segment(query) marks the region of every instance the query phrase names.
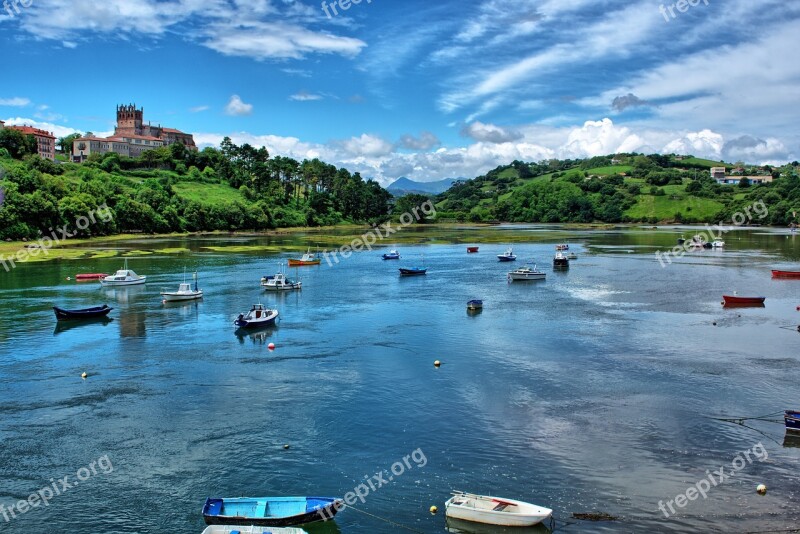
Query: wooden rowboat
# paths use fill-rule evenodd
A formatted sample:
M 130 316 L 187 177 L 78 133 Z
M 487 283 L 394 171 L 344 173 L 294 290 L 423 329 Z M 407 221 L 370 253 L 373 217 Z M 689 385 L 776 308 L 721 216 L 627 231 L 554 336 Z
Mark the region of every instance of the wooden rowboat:
M 723 306 L 763 306 L 766 297 L 744 297 L 727 295 L 723 295 Z
M 301 266 L 320 265 L 321 261 L 316 255 L 309 251 L 303 255 L 300 259 L 288 259 L 288 266 Z
M 77 281 L 99 280 L 108 276 L 106 273 L 83 273 L 81 274 L 76 274 L 75 279 Z
M 89 319 L 103 317 L 107 316 L 109 312 L 114 310 L 107 305 L 80 309 L 69 310 L 54 306 L 53 309 L 58 321 L 72 320 Z
M 772 278 L 781 278 L 800 279 L 800 271 L 792 271 L 772 270 Z
M 203 506 L 202 515 L 207 525 L 234 525 L 249 524 L 257 526 L 289 526 L 331 520 L 344 505 L 341 499 L 322 497 L 265 497 L 253 498 L 243 497 L 241 498 L 208 498 Z
M 454 496 L 445 503 L 447 517 L 480 523 L 495 525 L 521 527 L 536 525 L 552 515 L 552 510 L 532 504 L 516 500 L 458 492 L 454 492 Z
M 473 247 L 467 247 L 467 252 L 470 253 L 476 253 L 479 251 L 479 247 L 475 246 L 471 246 Z
M 427 271 L 427 268 L 417 267 L 413 267 L 411 268 L 400 268 L 399 271 L 401 276 L 414 276 L 425 275 Z

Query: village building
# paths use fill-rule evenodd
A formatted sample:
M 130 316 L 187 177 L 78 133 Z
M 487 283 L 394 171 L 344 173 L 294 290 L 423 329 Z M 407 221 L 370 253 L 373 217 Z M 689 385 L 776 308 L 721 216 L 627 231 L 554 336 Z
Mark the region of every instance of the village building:
M 51 161 L 55 160 L 55 151 L 56 137 L 50 132 L 29 126 L 5 126 L 3 122 L 1 127 L 18 131 L 25 135 L 33 135 L 37 144 L 37 152 L 40 157 L 51 160 Z

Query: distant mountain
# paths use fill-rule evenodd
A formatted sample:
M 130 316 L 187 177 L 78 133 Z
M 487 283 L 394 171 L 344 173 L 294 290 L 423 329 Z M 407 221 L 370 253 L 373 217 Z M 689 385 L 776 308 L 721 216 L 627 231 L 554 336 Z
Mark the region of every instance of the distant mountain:
M 413 193 L 430 195 L 431 194 L 438 194 L 448 190 L 456 181 L 465 179 L 461 178 L 451 178 L 430 182 L 418 182 L 405 177 L 401 177 L 386 188 L 387 190 L 395 196 L 402 196 Z

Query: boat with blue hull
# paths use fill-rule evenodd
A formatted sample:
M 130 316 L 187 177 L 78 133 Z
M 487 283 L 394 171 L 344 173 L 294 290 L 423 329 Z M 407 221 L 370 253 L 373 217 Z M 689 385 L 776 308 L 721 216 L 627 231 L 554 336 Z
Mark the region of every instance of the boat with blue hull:
M 249 312 L 239 314 L 238 318 L 234 321 L 234 325 L 238 328 L 243 328 L 247 329 L 273 325 L 279 314 L 278 310 L 265 308 L 262 304 L 254 304 Z
M 514 255 L 513 250 L 512 248 L 508 248 L 505 253 L 497 255 L 498 260 L 501 262 L 506 262 L 515 261 L 516 259 L 516 255 Z
M 785 424 L 787 431 L 800 432 L 800 411 L 786 410 L 784 416 Z
M 260 527 L 253 525 L 241 526 L 243 525 L 209 525 L 201 534 L 309 534 L 304 529 L 293 527 L 269 527 L 266 531 L 264 527 Z
M 53 307 L 54 312 L 58 321 L 94 319 L 103 318 L 114 309 L 104 304 L 103 306 L 99 306 L 87 308 L 69 310 L 54 306 Z
M 400 255 L 398 251 L 394 249 L 389 252 L 382 255 L 382 259 L 385 260 L 398 260 L 400 259 Z
M 243 497 L 239 498 L 207 498 L 202 510 L 203 519 L 207 525 L 235 525 L 248 524 L 258 526 L 277 527 L 299 525 L 332 519 L 344 504 L 341 499 L 326 497 L 260 497 L 256 498 Z
M 417 267 L 413 267 L 411 268 L 400 268 L 399 270 L 401 276 L 416 276 L 425 275 L 427 271 L 427 268 Z

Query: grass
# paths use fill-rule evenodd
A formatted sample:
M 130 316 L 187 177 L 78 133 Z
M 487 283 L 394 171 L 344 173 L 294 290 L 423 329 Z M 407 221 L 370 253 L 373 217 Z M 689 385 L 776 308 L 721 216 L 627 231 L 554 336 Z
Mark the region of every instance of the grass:
M 686 158 L 680 161 L 674 162 L 677 164 L 692 164 L 705 166 L 709 168 L 714 167 L 724 166 L 729 169 L 733 167 L 732 165 L 722 162 L 693 157 L 691 158 Z
M 720 210 L 724 208 L 724 204 L 714 200 L 703 198 L 687 196 L 685 192 L 676 199 L 671 198 L 670 188 L 679 188 L 683 186 L 665 186 L 667 194 L 663 196 L 641 195 L 637 203 L 625 212 L 627 216 L 638 219 L 655 218 L 659 220 L 672 220 L 678 212 L 684 217 L 691 217 L 701 220 L 713 218 Z
M 590 175 L 597 175 L 604 176 L 613 175 L 621 173 L 630 173 L 632 170 L 632 166 L 628 165 L 616 165 L 612 166 L 598 167 L 586 170 Z
M 238 190 L 225 184 L 214 184 L 190 182 L 180 182 L 173 184 L 173 188 L 178 196 L 187 200 L 199 202 L 205 204 L 229 204 L 237 201 L 247 203 L 247 202 Z

